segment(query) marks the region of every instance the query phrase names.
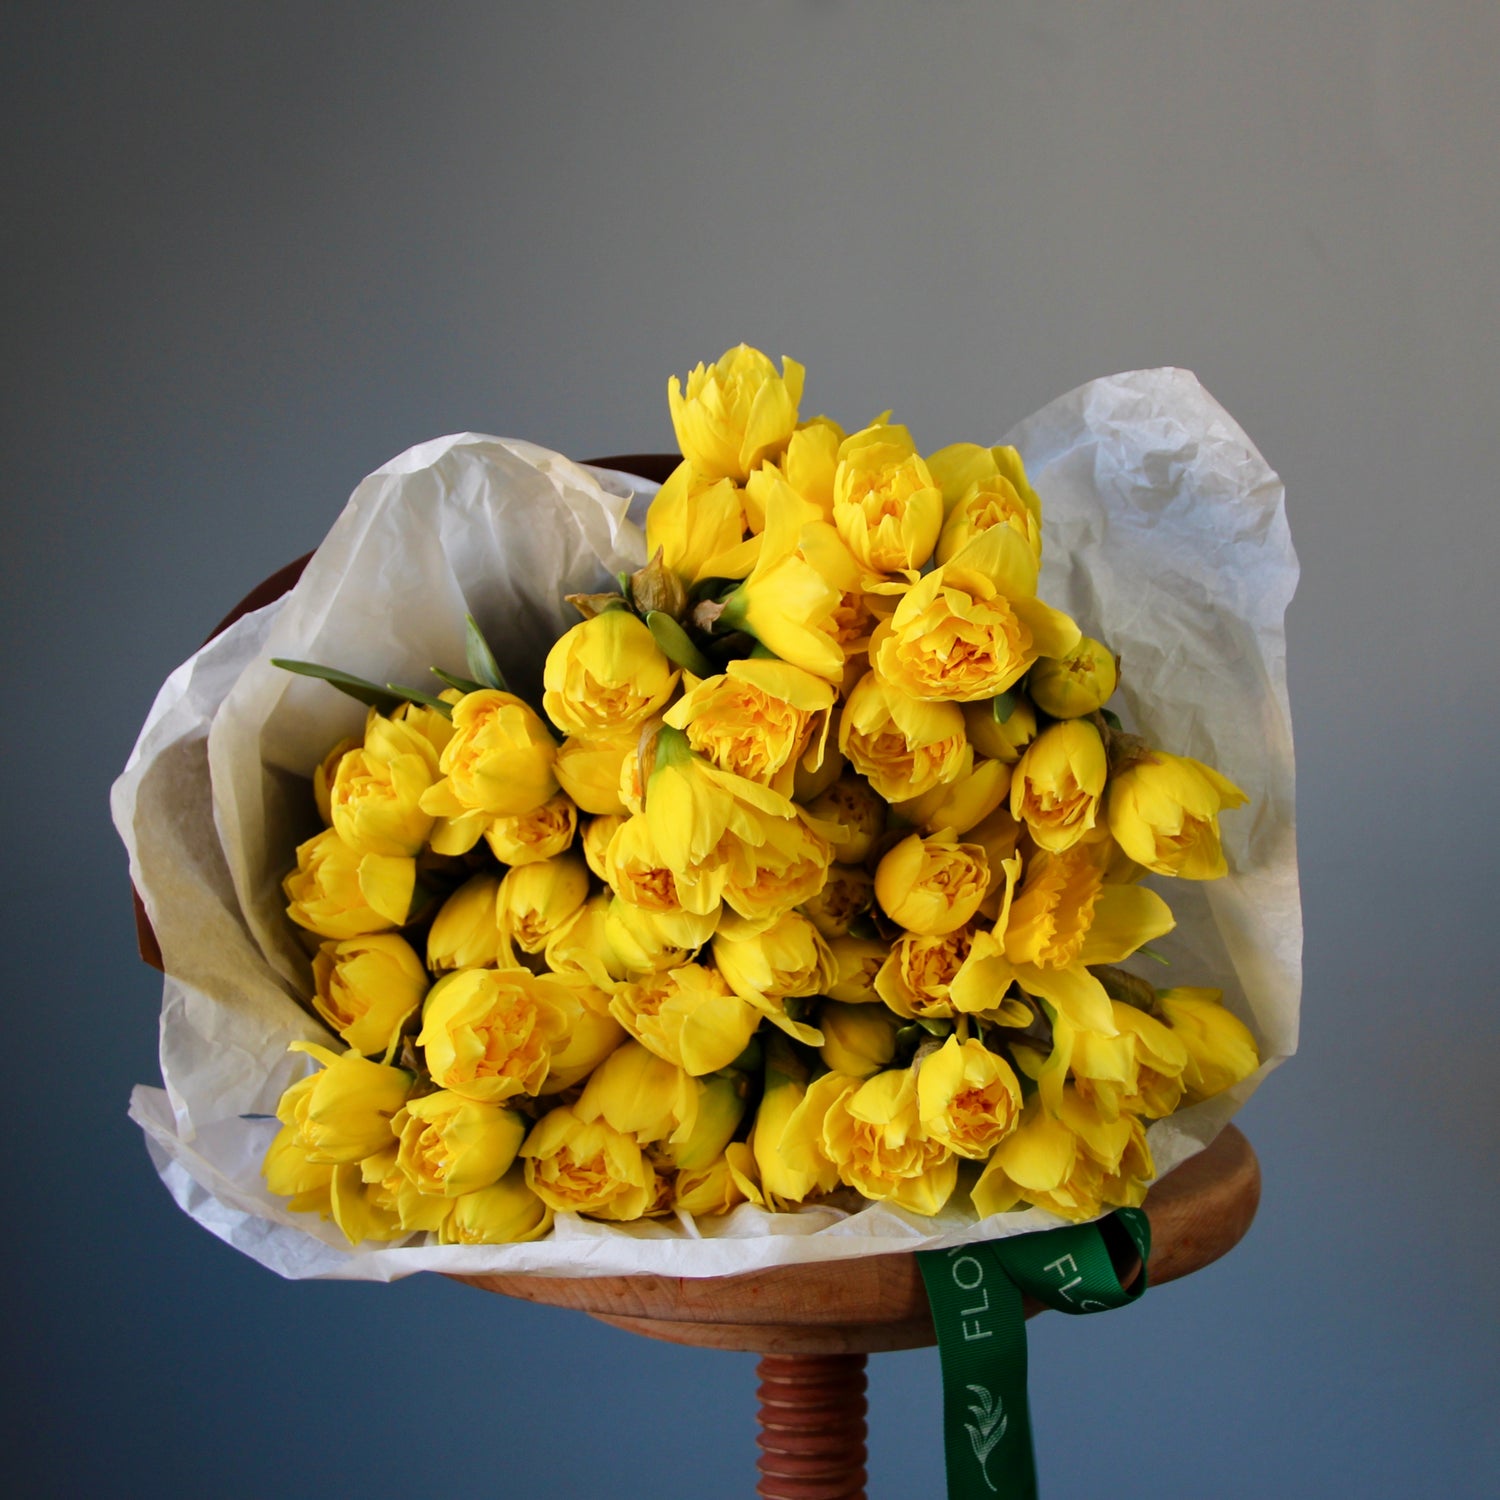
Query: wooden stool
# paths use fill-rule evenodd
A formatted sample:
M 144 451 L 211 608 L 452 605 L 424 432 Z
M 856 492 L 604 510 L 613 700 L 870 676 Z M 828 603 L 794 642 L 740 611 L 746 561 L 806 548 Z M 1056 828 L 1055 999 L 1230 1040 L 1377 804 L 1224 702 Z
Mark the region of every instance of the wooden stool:
M 936 1340 L 926 1295 L 914 1255 L 889 1255 L 797 1265 L 733 1277 L 698 1279 L 645 1276 L 574 1278 L 492 1275 L 456 1277 L 472 1286 L 537 1303 L 582 1311 L 608 1324 L 657 1339 L 694 1346 L 759 1353 L 760 1495 L 765 1500 L 854 1500 L 865 1495 L 865 1366 L 867 1354 L 931 1346 Z M 1209 1147 L 1162 1178 L 1149 1192 L 1144 1207 L 1153 1229 L 1149 1274 L 1153 1287 L 1190 1274 L 1227 1253 L 1246 1233 L 1259 1205 L 1260 1171 L 1254 1152 L 1239 1130 L 1230 1124 Z M 1027 1317 L 1045 1309 L 1028 1300 Z

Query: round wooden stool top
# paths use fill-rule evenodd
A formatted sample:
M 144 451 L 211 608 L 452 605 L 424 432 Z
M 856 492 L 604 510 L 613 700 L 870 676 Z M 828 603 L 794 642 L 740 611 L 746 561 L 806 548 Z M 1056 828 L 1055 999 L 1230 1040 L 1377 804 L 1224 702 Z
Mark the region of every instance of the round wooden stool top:
M 576 1278 L 515 1275 L 475 1275 L 455 1278 L 477 1287 L 533 1302 L 583 1311 L 614 1326 L 676 1343 L 768 1354 L 855 1354 L 924 1347 L 936 1343 L 927 1299 L 915 1257 L 907 1253 L 787 1266 L 733 1277 L 696 1279 L 650 1276 Z M 1244 1236 L 1256 1212 L 1260 1191 L 1259 1164 L 1246 1138 L 1231 1124 L 1206 1149 L 1162 1178 L 1148 1193 L 1144 1207 L 1152 1226 L 1151 1284 L 1158 1285 L 1192 1273 L 1226 1253 Z

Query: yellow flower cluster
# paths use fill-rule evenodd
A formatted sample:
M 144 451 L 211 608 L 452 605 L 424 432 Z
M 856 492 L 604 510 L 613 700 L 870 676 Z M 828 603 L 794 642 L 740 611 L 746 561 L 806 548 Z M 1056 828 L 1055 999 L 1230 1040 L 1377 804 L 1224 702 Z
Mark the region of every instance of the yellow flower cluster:
M 1141 1200 L 1153 1171 L 1145 1124 L 1232 1086 L 1260 1064 L 1251 1034 L 1209 989 L 1158 989 L 1119 966 L 1175 925 L 1168 904 L 1142 877 L 1214 878 L 1226 873 L 1218 815 L 1246 798 L 1217 770 L 1129 735 L 1106 705 L 1118 683 L 1114 653 L 1037 595 L 1043 509 L 1015 449 L 958 444 L 924 457 L 889 413 L 850 435 L 828 418 L 800 419 L 804 370 L 742 346 L 667 390 L 683 461 L 651 503 L 646 530 L 652 561 L 612 595 L 577 596 L 582 618 L 547 653 L 540 707 L 479 683 L 368 716 L 363 739 L 335 746 L 312 777 L 326 829 L 302 845 L 285 884 L 290 918 L 317 938 L 311 1004 L 349 1050 L 304 1047 L 323 1067 L 287 1090 L 264 1175 L 295 1211 L 323 1212 L 353 1241 L 428 1233 L 463 1244 L 541 1236 L 559 1211 L 611 1220 L 860 1198 L 931 1216 L 960 1194 L 982 1217 L 1032 1204 L 1073 1220 Z

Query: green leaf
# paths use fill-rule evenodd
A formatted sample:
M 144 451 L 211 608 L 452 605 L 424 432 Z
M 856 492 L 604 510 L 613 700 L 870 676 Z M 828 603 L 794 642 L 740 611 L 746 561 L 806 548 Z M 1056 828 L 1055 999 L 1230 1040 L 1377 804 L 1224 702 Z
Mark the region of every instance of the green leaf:
M 1170 966 L 1171 960 L 1149 946 L 1144 945 L 1135 950 L 1136 953 L 1151 959 L 1164 966 Z
M 1118 732 L 1123 732 L 1122 721 L 1114 711 L 1106 707 L 1101 707 L 1099 711 L 1100 715 L 1111 729 Z
M 474 680 L 449 673 L 441 668 L 433 667 L 429 670 L 448 686 L 465 694 L 483 690 L 484 684 Z
M 1019 700 L 1020 693 L 1018 688 L 1013 688 L 991 699 L 991 710 L 994 721 L 998 724 L 1005 724 L 1012 715 Z
M 660 649 L 672 662 L 699 677 L 714 676 L 715 667 L 690 639 L 680 624 L 669 615 L 659 611 L 652 611 L 646 617 L 646 623 Z
M 477 622 L 471 613 L 466 618 L 466 660 L 471 677 L 484 686 L 501 691 L 507 691 L 505 679 L 491 650 Z
M 272 665 L 295 674 L 322 680 L 354 699 L 387 715 L 403 701 L 388 688 L 340 670 L 314 663 L 284 659 L 272 659 Z
M 400 695 L 401 699 L 425 706 L 438 712 L 451 721 L 452 717 L 452 705 L 437 697 L 415 689 L 392 683 L 387 685 L 391 691 Z

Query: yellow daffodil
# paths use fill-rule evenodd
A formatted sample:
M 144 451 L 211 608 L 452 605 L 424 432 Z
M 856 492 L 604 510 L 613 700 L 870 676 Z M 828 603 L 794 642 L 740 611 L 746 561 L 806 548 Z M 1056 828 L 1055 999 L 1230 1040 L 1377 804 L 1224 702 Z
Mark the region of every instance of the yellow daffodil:
M 941 528 L 943 516 L 942 495 L 905 427 L 881 421 L 850 436 L 840 446 L 833 493 L 833 521 L 847 548 L 862 566 L 877 574 L 918 569 L 931 558 Z
M 584 1123 L 599 1119 L 644 1145 L 666 1142 L 681 1144 L 691 1138 L 698 1124 L 698 1111 L 704 1096 L 704 1086 L 684 1069 L 666 1060 L 636 1041 L 626 1041 L 598 1066 L 588 1079 L 574 1111 Z
M 1156 873 L 1192 879 L 1217 879 L 1228 872 L 1221 845 L 1217 814 L 1224 808 L 1236 808 L 1249 800 L 1242 791 L 1219 772 L 1197 760 L 1153 750 L 1112 777 L 1109 791 L 1108 816 L 1110 831 L 1125 853 L 1135 862 Z
M 354 1051 L 339 1053 L 313 1043 L 293 1042 L 288 1050 L 305 1053 L 321 1064 L 321 1069 L 288 1088 L 278 1103 L 276 1116 L 285 1125 L 294 1126 L 311 1162 L 339 1163 L 357 1161 L 390 1145 L 393 1119 L 404 1103 L 413 1081 L 411 1073 L 367 1059 Z
M 872 907 L 875 893 L 873 877 L 861 866 L 835 864 L 828 867 L 827 878 L 821 890 L 800 908 L 826 940 L 846 935 L 854 922 Z
M 1040 656 L 1060 656 L 1073 648 L 1080 638 L 1077 624 L 1035 597 L 1036 562 L 1026 544 L 1006 526 L 980 532 L 947 562 L 904 590 L 889 621 L 876 628 L 870 647 L 871 663 L 883 678 L 910 696 L 925 700 L 976 702 L 996 697 L 1017 682 Z
M 546 1205 L 558 1212 L 574 1212 L 613 1221 L 630 1221 L 641 1217 L 654 1208 L 660 1187 L 655 1172 L 634 1137 L 614 1129 L 604 1118 L 582 1121 L 572 1109 L 560 1107 L 550 1112 L 531 1130 L 521 1150 L 527 1184 Z
M 956 931 L 974 916 L 988 889 L 989 869 L 985 851 L 978 845 L 958 843 L 946 829 L 933 836 L 911 835 L 885 854 L 875 872 L 876 897 L 889 917 L 908 932 L 926 935 L 939 935 Z
M 925 1130 L 921 1119 L 916 1081 L 911 1068 L 881 1072 L 859 1084 L 829 1073 L 815 1083 L 809 1093 L 828 1094 L 822 1129 L 824 1149 L 838 1168 L 840 1179 L 868 1198 L 888 1202 L 926 1216 L 937 1213 L 951 1195 L 957 1181 L 957 1159 L 949 1146 Z
M 441 1090 L 411 1100 L 393 1122 L 399 1139 L 398 1166 L 422 1192 L 431 1196 L 457 1197 L 490 1185 L 504 1175 L 514 1161 L 526 1132 L 525 1118 L 513 1110 Z
M 540 953 L 558 928 L 578 910 L 588 894 L 589 874 L 580 854 L 571 853 L 511 868 L 501 881 L 497 894 L 497 918 L 502 931 L 527 953 Z
M 699 473 L 713 479 L 726 477 L 742 483 L 761 462 L 781 456 L 795 430 L 805 371 L 795 360 L 783 358 L 781 375 L 766 355 L 742 344 L 726 352 L 713 366 L 698 365 L 688 374 L 685 392 L 675 376 L 667 383 L 669 409 L 680 451 Z
M 413 857 L 423 849 L 435 821 L 432 813 L 422 810 L 421 799 L 438 777 L 438 754 L 429 739 L 405 722 L 386 718 L 371 708 L 367 718 L 363 745 L 341 757 L 330 791 L 331 824 L 347 846 L 361 854 Z
M 833 1072 L 860 1079 L 871 1076 L 887 1067 L 895 1056 L 896 1034 L 901 1023 L 882 1006 L 825 1001 L 818 1010 L 818 1029 L 825 1038 L 819 1052 L 823 1062 Z
M 830 941 L 829 947 L 837 967 L 836 976 L 825 992 L 829 998 L 850 1004 L 879 1004 L 882 998 L 875 988 L 876 977 L 887 959 L 892 945 L 887 940 L 847 935 Z
M 649 505 L 646 524 L 647 554 L 652 557 L 660 550 L 664 566 L 676 573 L 688 587 L 706 577 L 727 577 L 717 559 L 739 547 L 745 526 L 741 492 L 730 478 L 708 478 L 685 459 L 667 479 Z
M 696 1115 L 691 1129 L 685 1136 L 679 1134 L 654 1147 L 652 1153 L 663 1165 L 678 1170 L 699 1170 L 722 1156 L 738 1128 L 746 1110 L 746 1096 L 741 1080 L 723 1075 L 698 1079 Z
M 479 874 L 472 877 L 443 902 L 429 930 L 427 948 L 427 967 L 435 973 L 458 969 L 495 967 L 506 947 L 506 940 L 499 925 L 497 898 L 500 882 L 495 875 Z
M 944 1044 L 915 1064 L 919 1119 L 925 1132 L 959 1156 L 985 1161 L 997 1145 L 1017 1126 L 1022 1106 L 1021 1087 L 1010 1065 L 978 1041 L 950 1036 Z
M 1116 1030 L 1109 996 L 1088 966 L 1116 963 L 1176 925 L 1163 898 L 1143 886 L 1105 882 L 1098 847 L 1084 845 L 1054 856 L 1040 850 L 1028 863 L 1024 882 L 1005 899 L 993 930 L 977 934 L 968 957 L 950 985 L 950 997 L 957 1009 L 977 1013 L 993 1007 L 1014 982 L 1026 993 L 1046 1000 L 1078 1027 L 1113 1035 Z
M 865 779 L 847 770 L 835 782 L 805 805 L 810 815 L 828 825 L 837 825 L 837 831 L 830 833 L 831 854 L 836 861 L 850 866 L 862 863 L 884 831 L 887 815 L 887 803 Z
M 1011 767 L 1002 761 L 976 758 L 969 772 L 953 781 L 933 788 L 922 796 L 896 804 L 895 810 L 901 818 L 929 833 L 945 829 L 961 835 L 982 822 L 1006 801 L 1011 781 Z
M 452 707 L 453 734 L 438 759 L 442 777 L 419 799 L 422 810 L 439 818 L 430 842 L 437 853 L 463 854 L 477 842 L 485 827 L 496 817 L 525 814 L 548 800 L 559 788 L 552 769 L 558 747 L 539 716 L 523 701 L 511 693 L 485 689 L 462 696 Z
M 1108 771 L 1103 741 L 1092 722 L 1068 719 L 1048 727 L 1030 744 L 1013 771 L 1009 807 L 1015 819 L 1024 822 L 1034 842 L 1043 849 L 1057 853 L 1074 845 L 1094 828 L 1098 820 Z
M 314 769 L 312 780 L 316 804 L 325 828 L 332 825 L 331 790 L 340 762 L 345 754 L 360 747 L 361 740 L 351 737 L 344 737 L 334 745 Z
M 916 701 L 870 671 L 857 682 L 844 705 L 839 724 L 839 749 L 881 797 L 891 804 L 922 796 L 938 785 L 957 780 L 971 769 L 973 756 L 964 731 L 963 715 L 956 704 Z
M 383 1054 L 388 1061 L 406 1021 L 418 1010 L 430 983 L 420 958 L 407 942 L 395 934 L 374 934 L 322 944 L 313 960 L 314 1008 L 352 1051 L 362 1054 Z
M 551 1067 L 553 1052 L 564 1045 L 569 1031 L 570 1002 L 564 981 L 553 975 L 538 976 L 519 966 L 496 969 L 459 970 L 440 979 L 427 996 L 418 1044 L 423 1047 L 433 1081 L 463 1097 L 493 1103 L 522 1094 L 536 1096 Z
M 745 1049 L 761 1020 L 761 1013 L 746 1000 L 732 992 L 721 974 L 696 963 L 677 966 L 618 986 L 610 1002 L 611 1013 L 634 1038 L 659 1057 L 697 1077 L 728 1067 Z
M 838 1185 L 838 1171 L 822 1145 L 822 1113 L 811 1115 L 804 1107 L 808 1092 L 808 1071 L 787 1042 L 773 1033 L 766 1041 L 763 1094 L 749 1139 L 767 1206 L 778 1209 L 833 1190 Z
M 646 624 L 628 609 L 610 609 L 572 627 L 551 647 L 545 662 L 543 708 L 562 734 L 587 740 L 618 739 L 630 735 L 668 702 L 681 675 L 660 649 Z
M 929 468 L 942 491 L 945 505 L 945 519 L 936 554 L 940 564 L 949 560 L 971 537 L 991 527 L 1006 526 L 1014 531 L 1040 561 L 1042 543 L 1040 503 L 1025 474 L 1020 455 L 1014 448 L 998 447 L 987 449 L 971 444 L 955 444 L 934 454 L 928 460 Z
M 722 864 L 708 862 L 681 876 L 667 865 L 654 840 L 651 824 L 643 813 L 621 822 L 613 836 L 604 857 L 604 877 L 619 899 L 653 917 L 656 929 L 675 945 L 695 949 L 707 941 L 717 926 L 726 872 Z
M 387 930 L 407 923 L 415 887 L 415 861 L 408 857 L 357 853 L 344 844 L 333 829 L 326 830 L 297 848 L 297 867 L 284 879 L 283 890 L 288 899 L 288 916 L 299 925 L 326 939 L 345 939 Z
M 706 1217 L 727 1213 L 740 1204 L 748 1202 L 764 1207 L 754 1156 L 746 1142 L 730 1142 L 722 1156 L 702 1167 L 678 1171 L 673 1185 L 673 1207 L 696 1217 Z
M 577 826 L 577 807 L 567 795 L 560 792 L 528 813 L 495 819 L 484 829 L 484 837 L 494 855 L 503 864 L 514 866 L 538 862 L 564 853 L 572 846 Z
M 962 706 L 966 733 L 977 754 L 1014 766 L 1023 751 L 1036 736 L 1038 726 L 1033 706 L 1025 696 L 1017 696 L 1003 723 L 996 720 L 992 704 L 987 702 L 967 703 Z
M 724 673 L 695 683 L 665 714 L 665 723 L 685 732 L 692 749 L 722 770 L 768 786 L 790 798 L 798 763 L 805 760 L 812 769 L 822 764 L 835 691 L 827 681 L 784 661 L 752 659 L 729 662 Z
M 895 1014 L 911 1019 L 944 1018 L 955 1014 L 949 990 L 971 949 L 974 937 L 972 927 L 965 925 L 942 935 L 905 934 L 894 942 L 874 978 L 874 991 Z

